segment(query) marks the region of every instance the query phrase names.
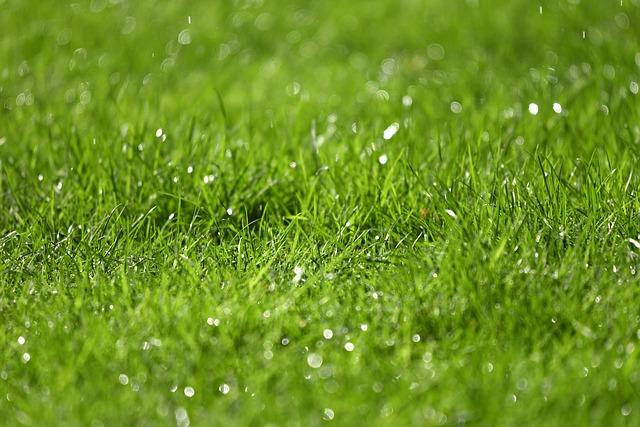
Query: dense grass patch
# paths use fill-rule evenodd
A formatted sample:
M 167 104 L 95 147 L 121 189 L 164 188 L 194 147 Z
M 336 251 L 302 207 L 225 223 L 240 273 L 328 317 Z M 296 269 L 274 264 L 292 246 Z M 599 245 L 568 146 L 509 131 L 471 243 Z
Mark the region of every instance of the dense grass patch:
M 640 242 L 639 158 L 640 3 L 566 0 L 368 1 L 110 1 L 50 2 L 0 0 L 0 320 L 0 418 L 8 425 L 418 425 L 637 425 L 640 421 Z

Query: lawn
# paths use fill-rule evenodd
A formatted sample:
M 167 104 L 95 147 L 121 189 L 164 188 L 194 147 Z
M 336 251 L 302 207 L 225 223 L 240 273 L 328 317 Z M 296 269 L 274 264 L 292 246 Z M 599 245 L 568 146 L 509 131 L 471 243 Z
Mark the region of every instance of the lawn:
M 640 0 L 366 0 L 84 1 L 0 0 L 0 423 L 9 426 L 259 426 L 399 426 L 466 425 L 495 426 L 640 425 Z

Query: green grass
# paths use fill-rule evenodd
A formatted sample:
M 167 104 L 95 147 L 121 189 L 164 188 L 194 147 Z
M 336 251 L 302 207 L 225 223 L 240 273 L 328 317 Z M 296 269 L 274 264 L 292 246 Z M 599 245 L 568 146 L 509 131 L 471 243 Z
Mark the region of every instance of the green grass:
M 67 1 L 0 0 L 0 417 L 3 425 L 325 425 L 640 425 L 640 170 L 640 45 L 640 1 L 511 0 L 241 1 Z M 398 132 L 388 140 L 382 136 L 394 122 Z M 539 105 L 538 115 L 528 113 L 530 102 Z

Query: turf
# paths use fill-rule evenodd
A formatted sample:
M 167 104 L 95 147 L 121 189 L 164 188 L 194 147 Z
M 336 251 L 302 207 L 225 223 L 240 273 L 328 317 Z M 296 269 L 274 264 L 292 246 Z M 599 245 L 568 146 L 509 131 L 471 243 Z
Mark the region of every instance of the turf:
M 639 1 L 518 0 L 234 1 L 68 1 L 0 0 L 0 417 L 5 425 L 393 425 L 640 425 L 640 229 Z

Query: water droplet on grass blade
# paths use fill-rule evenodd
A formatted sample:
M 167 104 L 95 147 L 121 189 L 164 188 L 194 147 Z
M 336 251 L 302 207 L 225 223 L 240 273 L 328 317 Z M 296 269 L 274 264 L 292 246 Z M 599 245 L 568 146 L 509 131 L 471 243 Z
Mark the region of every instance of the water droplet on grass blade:
M 334 411 L 330 408 L 325 408 L 323 412 L 323 419 L 329 421 L 333 420 L 335 415 Z
M 191 34 L 189 30 L 188 29 L 184 29 L 179 33 L 178 38 L 178 43 L 182 45 L 189 45 L 191 42 Z
M 539 111 L 539 108 L 537 104 L 535 103 L 530 103 L 528 106 L 528 110 L 531 115 L 537 115 Z
M 394 122 L 385 129 L 383 133 L 383 139 L 385 140 L 389 140 L 398 132 L 399 128 L 400 128 L 399 123 L 395 122 Z
M 323 363 L 323 359 L 321 355 L 314 353 L 310 353 L 307 357 L 307 361 L 308 365 L 312 368 L 317 369 L 321 367 Z
M 388 156 L 385 154 L 383 154 L 379 156 L 378 161 L 380 165 L 385 165 L 388 161 Z
M 299 266 L 295 266 L 297 267 L 294 267 L 294 277 L 292 280 L 293 283 L 296 284 L 302 281 L 304 273 L 304 268 Z

